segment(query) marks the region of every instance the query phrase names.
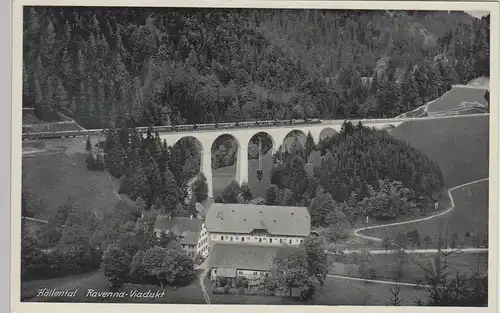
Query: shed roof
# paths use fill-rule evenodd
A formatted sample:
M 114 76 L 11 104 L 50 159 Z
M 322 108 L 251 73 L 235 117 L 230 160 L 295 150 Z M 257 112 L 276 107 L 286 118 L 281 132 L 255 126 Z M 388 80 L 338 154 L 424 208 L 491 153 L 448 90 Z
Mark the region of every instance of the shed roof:
M 236 269 L 226 268 L 218 268 L 217 271 L 216 276 L 221 277 L 228 277 L 233 278 L 231 277 L 236 277 Z
M 279 254 L 290 254 L 299 250 L 299 247 L 287 246 L 269 246 L 245 244 L 225 244 L 217 243 L 211 248 L 209 259 L 209 267 L 214 268 L 223 268 L 240 269 L 266 271 L 270 270 L 274 258 Z

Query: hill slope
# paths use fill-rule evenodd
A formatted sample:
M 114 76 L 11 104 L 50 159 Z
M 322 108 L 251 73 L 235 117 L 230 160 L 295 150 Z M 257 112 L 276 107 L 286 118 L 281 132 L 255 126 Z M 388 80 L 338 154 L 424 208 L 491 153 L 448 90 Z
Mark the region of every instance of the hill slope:
M 445 187 L 451 187 L 487 177 L 489 176 L 489 116 L 466 116 L 458 118 L 414 121 L 406 122 L 391 131 L 391 135 L 399 139 L 404 140 L 414 147 L 422 151 L 425 155 L 438 162 L 443 174 L 444 182 Z
M 64 111 L 85 128 L 101 128 L 116 119 L 117 125 L 122 124 L 128 115 L 135 124 L 197 123 L 254 119 L 285 119 L 311 117 L 332 118 L 394 116 L 438 97 L 456 83 L 464 83 L 475 77 L 489 75 L 489 19 L 478 20 L 463 12 L 411 11 L 293 10 L 250 9 L 96 8 L 25 7 L 25 39 L 23 76 L 24 106 L 34 106 L 39 118 L 52 117 L 54 109 Z
M 486 107 L 488 106 L 488 104 L 485 97 L 486 89 L 478 87 L 456 86 L 436 100 L 431 102 L 427 104 L 427 112 L 431 113 L 451 110 L 459 108 L 463 102 L 477 103 Z

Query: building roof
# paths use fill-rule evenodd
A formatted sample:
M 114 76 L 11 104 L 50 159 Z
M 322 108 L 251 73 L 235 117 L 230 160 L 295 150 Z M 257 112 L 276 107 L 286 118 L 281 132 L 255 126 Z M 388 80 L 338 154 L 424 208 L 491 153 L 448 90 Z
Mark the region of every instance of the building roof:
M 273 259 L 279 254 L 290 254 L 299 250 L 299 248 L 295 246 L 288 246 L 284 245 L 278 246 L 253 245 L 249 244 L 231 244 L 215 243 L 211 249 L 208 263 L 210 268 L 240 269 L 266 271 L 270 270 Z
M 237 276 L 236 273 L 236 269 L 220 268 L 218 268 L 217 271 L 216 276 L 221 277 L 226 277 L 233 278 Z
M 255 204 L 256 205 L 265 203 L 265 199 L 261 197 L 256 197 L 258 198 L 255 198 L 248 202 L 251 204 Z
M 181 217 L 173 217 L 171 218 L 167 215 L 158 215 L 155 222 L 154 229 L 156 232 L 160 231 L 164 231 L 168 230 L 178 236 L 182 235 L 185 232 L 200 232 L 202 223 L 202 220 L 197 218 Z
M 200 232 L 196 232 L 186 231 L 181 234 L 181 238 L 180 243 L 182 244 L 193 245 L 197 245 Z
M 310 234 L 310 215 L 306 207 L 267 206 L 263 205 L 243 204 L 233 204 L 213 203 L 210 207 L 206 215 L 205 224 L 209 232 L 237 233 L 242 234 L 248 234 L 255 230 L 265 230 L 272 235 L 307 236 Z

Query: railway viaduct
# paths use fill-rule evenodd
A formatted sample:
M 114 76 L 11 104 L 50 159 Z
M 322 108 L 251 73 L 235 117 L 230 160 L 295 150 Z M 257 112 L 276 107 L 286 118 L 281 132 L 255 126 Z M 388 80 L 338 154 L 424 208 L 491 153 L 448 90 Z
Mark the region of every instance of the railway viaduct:
M 330 134 L 340 132 L 344 120 L 336 120 L 328 121 L 324 120 L 320 123 L 316 124 L 288 125 L 284 126 L 275 126 L 259 128 L 255 127 L 227 129 L 206 129 L 198 131 L 193 130 L 189 131 L 159 133 L 161 140 L 166 140 L 167 144 L 172 146 L 183 138 L 190 137 L 195 138 L 201 144 L 201 162 L 200 171 L 207 177 L 208 191 L 208 196 L 213 198 L 212 163 L 211 148 L 216 139 L 223 135 L 230 135 L 236 140 L 238 145 L 236 171 L 236 179 L 239 183 L 248 182 L 248 145 L 253 136 L 260 133 L 265 133 L 271 138 L 273 146 L 272 149 L 273 153 L 284 141 L 291 134 L 297 132 L 303 133 L 305 136 L 309 131 L 317 143 L 325 134 L 328 129 Z M 399 126 L 405 120 L 385 119 L 379 120 L 360 120 L 364 126 L 371 127 L 378 129 L 390 128 Z M 359 121 L 350 120 L 355 126 Z
M 213 184 L 211 148 L 217 138 L 223 135 L 230 135 L 235 139 L 238 145 L 236 179 L 239 183 L 248 182 L 248 145 L 253 136 L 260 133 L 266 134 L 271 138 L 273 146 L 272 148 L 273 152 L 282 144 L 289 135 L 296 132 L 306 135 L 309 131 L 317 143 L 325 134 L 326 129 L 331 133 L 339 133 L 345 120 L 322 120 L 318 123 L 290 124 L 252 126 L 246 127 L 240 127 L 236 125 L 226 128 L 211 127 L 202 129 L 196 129 L 192 128 L 184 129 L 181 124 L 178 130 L 163 131 L 162 126 L 157 127 L 153 127 L 153 131 L 158 132 L 162 141 L 166 140 L 167 144 L 171 146 L 175 145 L 182 138 L 190 137 L 196 139 L 199 143 L 201 147 L 201 162 L 200 171 L 203 172 L 207 179 L 208 191 L 208 196 L 213 198 Z M 406 117 L 382 119 L 371 119 L 349 120 L 354 126 L 360 122 L 365 126 L 377 129 L 384 129 L 397 127 L 403 123 L 411 121 L 416 121 L 471 117 L 476 116 L 488 116 L 490 113 L 477 113 L 464 115 L 454 114 L 448 116 Z M 103 135 L 106 131 L 104 128 L 99 130 L 86 130 L 34 133 L 23 133 L 23 140 L 38 139 L 45 139 L 71 137 L 79 137 L 99 135 Z

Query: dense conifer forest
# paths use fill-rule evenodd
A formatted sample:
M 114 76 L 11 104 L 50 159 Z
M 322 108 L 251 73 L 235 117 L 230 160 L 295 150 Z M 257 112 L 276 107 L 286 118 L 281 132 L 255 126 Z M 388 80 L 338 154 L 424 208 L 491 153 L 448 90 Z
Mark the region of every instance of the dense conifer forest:
M 452 84 L 462 83 L 479 76 L 489 76 L 489 17 L 477 19 L 463 12 L 409 11 L 287 10 L 237 9 L 225 10 L 153 8 L 99 8 L 25 7 L 24 26 L 23 107 L 34 107 L 38 117 L 45 120 L 56 119 L 55 109 L 65 113 L 86 128 L 108 127 L 111 120 L 124 121 L 126 116 L 139 126 L 259 119 L 281 119 L 313 117 L 342 119 L 352 117 L 390 117 L 417 107 L 447 91 Z
M 434 202 L 440 199 L 443 185 L 443 177 L 438 164 L 404 142 L 394 138 L 385 131 L 377 131 L 361 125 L 353 125 L 347 121 L 338 135 L 322 139 L 316 146 L 309 135 L 312 148 L 304 147 L 296 141 L 288 151 L 280 148 L 274 157 L 274 164 L 271 176 L 271 182 L 266 199 L 268 204 L 309 206 L 313 226 L 329 226 L 337 232 L 349 227 L 358 220 L 367 216 L 383 219 L 394 219 L 402 216 L 411 217 L 424 215 L 431 209 Z M 311 153 L 320 153 L 320 157 L 314 168 L 314 173 L 308 174 L 305 167 L 307 160 L 311 160 Z

